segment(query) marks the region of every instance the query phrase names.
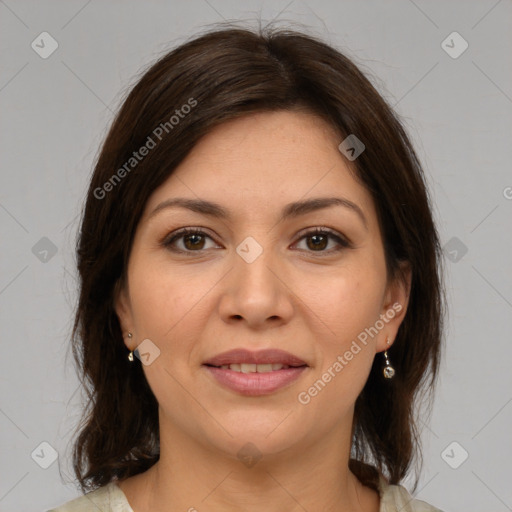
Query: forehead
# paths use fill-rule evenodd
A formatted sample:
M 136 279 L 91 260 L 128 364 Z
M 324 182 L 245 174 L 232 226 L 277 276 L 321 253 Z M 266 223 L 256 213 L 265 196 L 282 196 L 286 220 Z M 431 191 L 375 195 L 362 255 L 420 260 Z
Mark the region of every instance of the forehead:
M 153 192 L 147 203 L 144 216 L 148 216 L 159 203 L 173 197 L 210 200 L 223 205 L 230 211 L 246 219 L 266 212 L 271 213 L 282 205 L 314 197 L 343 197 L 357 204 L 371 216 L 374 212 L 372 200 L 368 192 L 355 177 L 353 165 L 337 150 L 341 140 L 333 127 L 317 116 L 304 112 L 277 111 L 252 114 L 226 122 L 216 127 L 200 140 L 188 155 L 161 186 Z

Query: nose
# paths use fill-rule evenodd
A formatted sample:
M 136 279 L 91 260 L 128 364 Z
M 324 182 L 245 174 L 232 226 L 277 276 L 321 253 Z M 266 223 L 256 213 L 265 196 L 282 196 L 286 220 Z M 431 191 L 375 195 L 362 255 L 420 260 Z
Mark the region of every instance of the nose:
M 251 237 L 246 242 L 239 245 L 233 259 L 233 267 L 223 281 L 222 294 L 219 305 L 219 312 L 224 321 L 229 323 L 245 321 L 248 327 L 255 329 L 268 328 L 270 323 L 276 326 L 289 322 L 294 310 L 290 279 L 287 277 L 284 265 L 280 264 L 277 253 L 257 242 Z

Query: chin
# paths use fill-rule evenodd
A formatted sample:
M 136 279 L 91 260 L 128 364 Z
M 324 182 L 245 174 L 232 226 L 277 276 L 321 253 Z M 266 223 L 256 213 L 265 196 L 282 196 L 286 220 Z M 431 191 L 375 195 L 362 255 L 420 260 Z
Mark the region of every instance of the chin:
M 232 414 L 228 420 L 217 417 L 218 421 L 226 428 L 227 432 L 217 428 L 214 437 L 206 435 L 211 445 L 216 447 L 220 451 L 236 458 L 277 454 L 292 448 L 300 442 L 305 433 L 300 431 L 292 420 L 293 414 L 289 414 L 292 410 L 281 409 L 279 413 L 266 415 L 256 410 L 248 415 Z

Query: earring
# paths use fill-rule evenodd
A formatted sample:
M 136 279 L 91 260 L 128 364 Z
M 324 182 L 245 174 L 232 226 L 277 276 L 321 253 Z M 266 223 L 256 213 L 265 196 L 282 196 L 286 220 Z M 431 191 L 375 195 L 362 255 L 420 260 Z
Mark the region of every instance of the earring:
M 386 365 L 383 370 L 383 374 L 386 379 L 392 379 L 395 374 L 395 370 L 390 364 L 388 357 L 387 350 L 384 352 L 385 362 Z
M 128 355 L 128 359 L 131 363 L 132 362 L 134 361 L 133 352 L 134 351 L 130 351 Z M 130 331 L 127 335 L 127 336 L 130 340 L 133 336 L 131 332 Z

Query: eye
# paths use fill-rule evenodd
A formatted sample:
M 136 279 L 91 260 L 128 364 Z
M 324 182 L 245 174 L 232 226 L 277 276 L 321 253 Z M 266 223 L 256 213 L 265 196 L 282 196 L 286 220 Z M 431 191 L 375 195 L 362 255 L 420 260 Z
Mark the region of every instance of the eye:
M 174 233 L 172 237 L 163 241 L 163 245 L 173 251 L 186 253 L 189 252 L 199 252 L 203 249 L 205 249 L 205 239 L 214 240 L 202 230 L 191 228 L 185 228 Z M 175 241 L 183 241 L 183 245 L 180 249 L 175 247 Z
M 305 239 L 307 248 L 312 252 L 319 252 L 330 253 L 339 251 L 345 248 L 350 248 L 351 246 L 349 241 L 341 235 L 327 228 L 322 228 L 318 227 L 303 234 L 299 241 L 301 241 Z M 337 245 L 334 249 L 324 250 L 328 245 L 329 239 L 335 241 Z

